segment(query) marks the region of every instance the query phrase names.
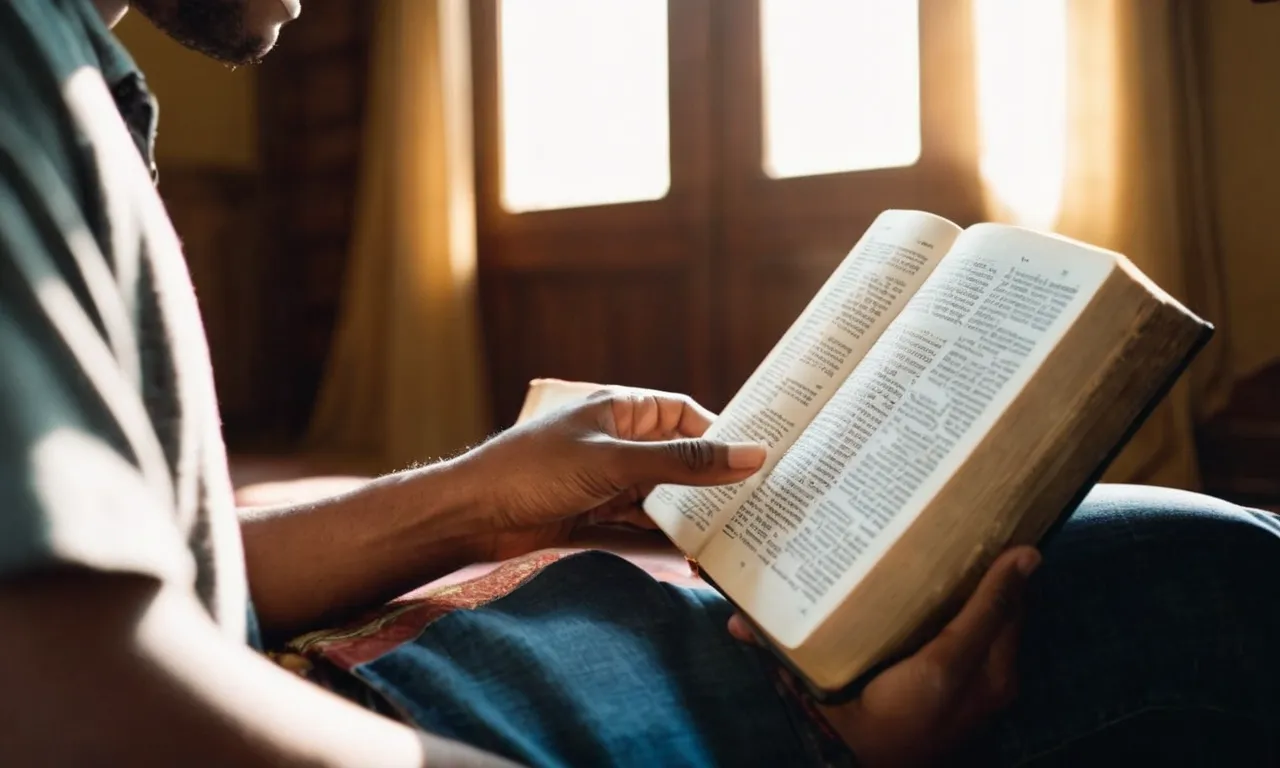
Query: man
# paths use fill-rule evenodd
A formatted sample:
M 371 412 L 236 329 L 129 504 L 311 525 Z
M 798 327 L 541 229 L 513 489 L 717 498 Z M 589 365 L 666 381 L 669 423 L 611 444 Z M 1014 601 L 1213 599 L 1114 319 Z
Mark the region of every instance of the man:
M 1097 491 L 1049 548 L 1022 622 L 1022 596 L 1040 555 L 1026 547 L 1003 554 L 955 620 L 920 652 L 880 675 L 853 704 L 817 711 L 775 686 L 767 655 L 729 637 L 747 635 L 715 593 L 661 585 L 617 558 L 601 554 L 565 558 L 490 607 L 451 615 L 365 670 L 349 701 L 291 675 L 252 650 L 260 627 L 272 638 L 288 637 L 374 604 L 470 562 L 511 557 L 562 542 L 584 515 L 657 483 L 720 484 L 749 477 L 764 459 L 758 446 L 716 444 L 699 438 L 710 416 L 684 397 L 623 389 L 503 435 L 456 459 L 390 476 L 329 502 L 234 515 L 203 335 L 179 248 L 149 174 L 155 111 L 141 76 L 107 30 L 128 10 L 128 0 L 0 0 L 0 692 L 0 765 L 500 765 L 509 760 L 554 764 L 776 764 L 856 760 L 865 765 L 919 764 L 951 754 L 976 761 L 1025 765 L 1132 758 L 1263 764 L 1277 760 L 1279 665 L 1274 659 L 1280 530 L 1268 516 L 1189 494 L 1111 488 Z M 299 8 L 297 0 L 136 0 L 131 4 L 180 41 L 227 61 L 247 62 L 264 55 Z M 993 718 L 1021 683 L 1018 705 Z M 377 700 L 385 717 L 351 702 Z

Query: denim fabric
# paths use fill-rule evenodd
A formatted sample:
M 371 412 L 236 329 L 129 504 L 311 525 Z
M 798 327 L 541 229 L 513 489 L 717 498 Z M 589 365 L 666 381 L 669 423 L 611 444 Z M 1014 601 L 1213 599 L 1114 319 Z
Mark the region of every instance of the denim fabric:
M 970 764 L 1022 766 L 1280 766 L 1280 521 L 1270 513 L 1248 510 L 1203 495 L 1137 486 L 1099 486 L 1045 549 L 1044 564 L 1029 588 L 1027 617 L 1020 649 L 1020 694 L 1014 706 L 978 739 L 968 756 Z
M 458 611 L 432 624 L 419 639 L 357 669 L 355 673 L 385 695 L 411 722 L 429 731 L 477 745 L 530 765 L 788 765 L 813 761 L 792 715 L 763 668 L 757 651 L 732 640 L 724 629 L 732 610 L 715 592 L 664 585 L 622 558 L 599 552 L 587 552 L 553 564 L 515 592 L 475 611 Z
M 1016 705 L 990 725 L 958 759 L 973 765 L 1277 765 L 1280 713 L 1280 525 L 1269 515 L 1189 493 L 1134 487 L 1100 486 L 1046 547 L 1044 564 L 1033 581 L 1020 659 L 1022 690 Z M 552 565 L 519 590 L 475 611 L 457 611 L 431 625 L 418 639 L 356 669 L 356 673 L 418 727 L 536 765 L 797 765 L 817 762 L 817 730 L 777 691 L 762 655 L 729 639 L 724 627 L 731 610 L 716 593 L 661 584 L 620 558 L 589 552 Z

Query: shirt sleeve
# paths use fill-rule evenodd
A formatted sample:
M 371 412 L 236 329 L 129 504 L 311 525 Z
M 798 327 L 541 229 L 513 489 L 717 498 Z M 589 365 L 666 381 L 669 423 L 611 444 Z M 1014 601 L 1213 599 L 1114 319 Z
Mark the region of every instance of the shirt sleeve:
M 74 196 L 50 162 L 41 162 L 44 146 L 0 122 L 0 580 L 27 573 L 66 566 L 139 574 L 191 583 L 196 569 L 174 511 L 172 478 L 127 359 L 130 353 L 102 308 L 127 305 L 106 261 L 84 222 Z

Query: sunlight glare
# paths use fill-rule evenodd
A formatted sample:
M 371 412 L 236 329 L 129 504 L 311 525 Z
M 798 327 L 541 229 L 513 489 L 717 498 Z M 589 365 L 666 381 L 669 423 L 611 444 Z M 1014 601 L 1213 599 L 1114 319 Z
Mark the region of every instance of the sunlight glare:
M 1039 229 L 1052 229 L 1060 213 L 1065 177 L 1067 118 L 1066 66 L 1067 20 L 1066 0 L 977 0 L 974 9 L 977 57 L 980 133 L 980 172 L 994 201 L 1012 223 Z
M 502 0 L 500 10 L 500 100 L 502 135 L 502 205 L 509 211 L 520 212 L 661 199 L 670 188 L 667 16 L 667 0 Z
M 921 152 L 918 0 L 761 0 L 761 32 L 764 120 L 764 171 L 773 178 L 781 178 L 914 165 Z

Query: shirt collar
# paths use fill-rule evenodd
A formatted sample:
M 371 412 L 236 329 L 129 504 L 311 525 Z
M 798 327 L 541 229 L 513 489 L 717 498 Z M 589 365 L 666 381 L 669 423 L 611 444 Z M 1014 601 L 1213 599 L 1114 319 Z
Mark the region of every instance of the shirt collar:
M 101 72 L 122 117 L 154 181 L 158 175 L 155 160 L 155 144 L 158 115 L 158 104 L 149 90 L 144 76 L 128 52 L 107 27 L 95 10 L 90 8 L 85 24 L 90 42 L 97 56 Z

